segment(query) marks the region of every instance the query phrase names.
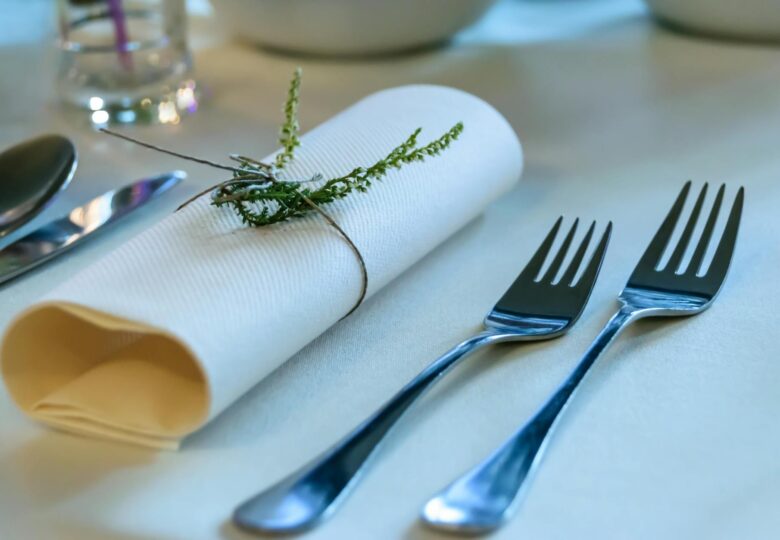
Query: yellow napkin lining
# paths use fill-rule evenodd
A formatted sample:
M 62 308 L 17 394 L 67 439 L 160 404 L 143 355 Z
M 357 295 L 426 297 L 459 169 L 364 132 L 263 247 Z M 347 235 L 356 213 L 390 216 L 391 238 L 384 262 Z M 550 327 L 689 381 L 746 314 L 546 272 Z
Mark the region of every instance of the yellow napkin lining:
M 206 378 L 196 357 L 182 341 L 159 329 L 72 303 L 52 302 L 36 306 L 16 317 L 7 331 L 0 354 L 2 374 L 11 395 L 20 407 L 39 420 L 65 429 L 132 441 L 136 439 L 160 439 L 154 446 L 167 447 L 176 446 L 171 440 L 184 436 L 201 426 L 207 420 L 210 398 Z

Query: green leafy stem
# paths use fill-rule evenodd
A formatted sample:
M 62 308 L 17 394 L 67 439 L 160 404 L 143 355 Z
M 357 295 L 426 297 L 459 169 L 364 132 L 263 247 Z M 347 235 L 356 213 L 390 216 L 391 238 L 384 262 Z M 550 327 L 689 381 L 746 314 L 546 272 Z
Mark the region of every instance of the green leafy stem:
M 417 141 L 421 129 L 417 129 L 402 144 L 395 148 L 386 156 L 369 167 L 358 167 L 343 176 L 325 181 L 317 188 L 308 187 L 309 183 L 323 181 L 319 175 L 304 182 L 279 181 L 266 166 L 246 161 L 241 163 L 243 171 L 254 167 L 255 176 L 235 172 L 233 180 L 217 188 L 211 203 L 219 207 L 231 206 L 241 217 L 246 224 L 253 226 L 263 226 L 302 216 L 311 211 L 311 204 L 324 205 L 346 197 L 352 192 L 366 192 L 373 182 L 384 178 L 391 169 L 400 169 L 403 165 L 422 161 L 426 158 L 438 155 L 457 139 L 463 129 L 463 123 L 458 123 L 439 138 L 419 148 Z

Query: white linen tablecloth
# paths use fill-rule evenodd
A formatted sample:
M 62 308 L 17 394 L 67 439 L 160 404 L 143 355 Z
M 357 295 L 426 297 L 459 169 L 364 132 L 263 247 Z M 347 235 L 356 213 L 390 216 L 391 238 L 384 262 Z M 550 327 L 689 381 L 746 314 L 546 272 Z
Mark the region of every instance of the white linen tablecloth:
M 780 62 L 777 48 L 688 38 L 655 27 L 636 2 L 616 0 L 585 2 L 507 2 L 450 48 L 405 58 L 360 62 L 320 62 L 272 56 L 250 48 L 228 45 L 197 51 L 196 62 L 214 97 L 199 114 L 170 129 L 138 129 L 142 138 L 217 158 L 230 151 L 263 154 L 274 148 L 280 103 L 291 68 L 301 62 L 307 76 L 301 117 L 310 128 L 371 91 L 407 83 L 426 82 L 460 87 L 491 102 L 510 120 L 523 141 L 527 160 L 523 182 L 485 214 L 367 302 L 358 315 L 338 324 L 291 359 L 174 454 L 159 453 L 53 432 L 28 421 L 0 392 L 0 537 L 120 540 L 250 538 L 228 523 L 233 505 L 309 460 L 369 414 L 432 358 L 473 331 L 559 214 L 615 221 L 612 244 L 591 301 L 575 331 L 557 342 L 500 347 L 470 360 L 413 409 L 389 439 L 363 482 L 333 520 L 307 535 L 306 539 L 444 539 L 420 526 L 415 518 L 429 496 L 497 445 L 527 417 L 566 374 L 615 307 L 615 297 L 681 185 L 686 179 L 746 185 L 745 215 L 731 274 L 714 308 L 690 320 L 643 323 L 628 331 L 596 368 L 570 407 L 517 517 L 491 539 L 596 538 L 600 539 L 775 538 L 780 527 L 780 415 L 777 307 L 780 302 L 780 219 Z M 72 188 L 52 211 L 61 210 L 134 177 L 179 166 L 178 162 L 133 148 L 117 154 L 115 142 L 70 122 L 54 104 L 41 45 L 0 47 L 0 146 L 47 129 L 63 132 L 77 139 L 82 161 Z M 42 295 L 172 211 L 184 187 L 107 234 L 0 291 L 0 327 Z M 190 192 L 213 181 L 210 170 L 191 170 Z

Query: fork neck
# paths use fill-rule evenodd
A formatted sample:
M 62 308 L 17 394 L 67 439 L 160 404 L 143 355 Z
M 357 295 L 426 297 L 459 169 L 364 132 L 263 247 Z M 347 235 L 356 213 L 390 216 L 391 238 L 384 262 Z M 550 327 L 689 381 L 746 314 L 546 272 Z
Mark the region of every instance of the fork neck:
M 422 384 L 426 385 L 434 379 L 439 377 L 451 369 L 458 363 L 467 356 L 488 345 L 501 342 L 510 341 L 517 338 L 511 334 L 494 329 L 489 328 L 472 336 L 456 345 L 442 355 L 426 367 L 408 386 Z
M 648 310 L 636 307 L 623 302 L 620 308 L 609 320 L 593 342 L 586 353 L 599 353 L 604 349 L 632 322 L 647 315 Z
M 585 352 L 579 362 L 569 376 L 553 395 L 543 409 L 552 421 L 563 408 L 592 366 L 598 358 L 630 323 L 644 316 L 645 310 L 634 307 L 624 303 L 621 307 L 609 320 Z

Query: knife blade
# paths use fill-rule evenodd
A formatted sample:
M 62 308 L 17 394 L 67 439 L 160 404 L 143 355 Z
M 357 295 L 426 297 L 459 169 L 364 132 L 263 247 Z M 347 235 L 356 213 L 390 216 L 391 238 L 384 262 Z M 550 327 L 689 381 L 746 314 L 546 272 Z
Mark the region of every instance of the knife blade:
M 136 181 L 121 188 L 109 191 L 74 209 L 67 215 L 49 223 L 8 245 L 0 250 L 0 285 L 53 258 L 73 248 L 87 238 L 104 229 L 176 185 L 187 176 L 183 171 L 174 171 L 157 176 Z

